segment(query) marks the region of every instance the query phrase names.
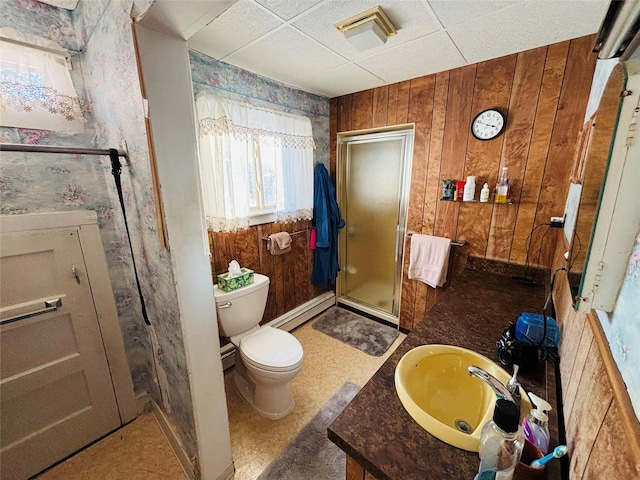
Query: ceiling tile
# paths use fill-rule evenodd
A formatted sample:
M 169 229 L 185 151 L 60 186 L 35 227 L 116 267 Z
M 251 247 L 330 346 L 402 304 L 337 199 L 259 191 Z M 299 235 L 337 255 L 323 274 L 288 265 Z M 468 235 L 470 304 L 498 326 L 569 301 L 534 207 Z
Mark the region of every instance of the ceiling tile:
M 393 83 L 409 79 L 459 67 L 465 64 L 464 60 L 449 37 L 443 30 L 416 40 L 412 42 L 376 55 L 359 60 L 356 63 L 375 75 L 383 79 L 388 83 Z
M 291 27 L 284 27 L 264 37 L 250 45 L 230 55 L 225 61 L 241 68 L 291 85 L 296 86 L 301 79 L 315 77 L 319 79 L 324 77 L 327 70 L 343 63 L 344 59 L 318 44 Z
M 352 63 L 345 63 L 325 71 L 325 78 L 320 79 L 316 76 L 301 79 L 300 83 L 297 87 L 306 91 L 331 98 L 346 94 L 378 87 L 386 84 L 383 80 L 372 74 L 360 67 Z
M 74 10 L 77 6 L 79 0 L 38 0 L 41 2 L 55 7 L 62 8 L 69 10 Z
M 283 22 L 257 6 L 246 0 L 240 0 L 209 24 L 189 39 L 188 46 L 193 49 L 218 59 L 222 59 L 226 56 L 277 27 L 283 24 Z
M 417 0 L 394 1 L 390 0 L 331 0 L 314 9 L 311 15 L 305 15 L 293 22 L 294 26 L 346 58 L 351 60 L 372 54 L 410 41 L 440 29 L 439 22 L 432 17 L 429 9 L 424 2 Z M 379 5 L 381 6 L 398 31 L 396 35 L 389 38 L 385 45 L 361 52 L 351 45 L 335 27 L 335 24 L 350 17 Z
M 285 20 L 288 20 L 305 11 L 323 0 L 254 0 L 268 9 L 272 12 Z
M 515 6 L 500 10 L 470 21 L 456 25 L 447 29 L 452 39 L 458 47 L 468 63 L 474 63 L 594 33 L 597 31 L 608 6 L 607 2 L 599 2 L 587 0 L 564 1 L 560 2 L 528 0 L 520 2 Z
M 187 40 L 221 15 L 238 0 L 218 0 L 214 2 L 196 1 L 189 1 L 188 8 L 185 2 L 170 0 L 157 1 L 145 12 L 141 10 L 138 14 L 141 18 L 140 23 L 145 27 L 155 30 Z
M 497 10 L 511 6 L 522 0 L 484 1 L 472 0 L 459 0 L 455 1 L 447 0 L 428 0 L 429 4 L 438 18 L 445 28 L 476 18 L 487 14 Z

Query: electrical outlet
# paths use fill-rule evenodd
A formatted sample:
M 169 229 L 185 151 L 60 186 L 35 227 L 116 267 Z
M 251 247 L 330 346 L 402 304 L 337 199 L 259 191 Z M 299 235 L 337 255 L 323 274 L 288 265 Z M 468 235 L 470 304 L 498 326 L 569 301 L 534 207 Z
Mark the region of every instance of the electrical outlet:
M 550 220 L 550 226 L 553 228 L 563 228 L 564 226 L 564 216 L 562 217 L 551 217 Z

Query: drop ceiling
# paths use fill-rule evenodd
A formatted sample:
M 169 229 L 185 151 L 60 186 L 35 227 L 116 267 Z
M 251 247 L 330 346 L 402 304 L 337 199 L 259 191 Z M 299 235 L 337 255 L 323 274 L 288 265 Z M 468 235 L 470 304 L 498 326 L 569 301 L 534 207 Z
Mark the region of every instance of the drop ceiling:
M 45 3 L 55 7 L 62 8 L 70 10 L 74 10 L 77 6 L 79 0 L 38 0 L 42 3 Z
M 214 58 L 305 91 L 328 97 L 334 97 L 463 66 L 533 48 L 595 33 L 608 9 L 609 0 L 253 0 L 238 0 L 197 32 L 184 35 L 190 48 Z M 377 5 L 381 6 L 398 31 L 397 35 L 390 37 L 385 45 L 361 52 L 355 49 L 333 25 Z M 159 5 L 177 4 L 182 14 L 189 11 L 189 4 L 198 5 L 209 2 L 158 0 L 151 11 Z

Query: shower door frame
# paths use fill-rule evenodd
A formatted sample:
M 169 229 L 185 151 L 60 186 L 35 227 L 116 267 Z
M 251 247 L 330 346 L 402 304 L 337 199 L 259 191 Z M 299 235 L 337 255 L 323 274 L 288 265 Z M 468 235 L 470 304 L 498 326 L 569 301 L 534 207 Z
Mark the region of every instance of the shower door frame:
M 342 132 L 337 134 L 337 164 L 336 168 L 337 184 L 337 199 L 341 210 L 345 216 L 345 220 L 348 224 L 348 216 L 346 188 L 348 184 L 347 151 L 349 143 L 366 143 L 379 142 L 392 139 L 402 139 L 402 147 L 398 195 L 398 217 L 396 225 L 395 256 L 395 272 L 393 286 L 393 301 L 391 313 L 349 297 L 343 293 L 346 283 L 346 266 L 347 236 L 345 231 L 340 235 L 339 246 L 339 259 L 340 271 L 338 275 L 336 289 L 337 303 L 356 309 L 392 324 L 398 326 L 399 322 L 401 299 L 402 275 L 404 260 L 404 247 L 408 212 L 415 129 L 414 124 L 406 124 L 397 126 L 361 131 Z

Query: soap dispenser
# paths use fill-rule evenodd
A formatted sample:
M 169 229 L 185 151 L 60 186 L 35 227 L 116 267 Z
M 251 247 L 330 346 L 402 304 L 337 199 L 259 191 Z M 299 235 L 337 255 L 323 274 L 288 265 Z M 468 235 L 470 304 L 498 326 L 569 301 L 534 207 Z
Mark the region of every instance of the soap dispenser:
M 496 479 L 505 480 L 512 480 L 515 468 L 520 460 L 525 441 L 522 431 L 519 426 L 520 409 L 511 401 L 499 398 L 496 403 L 492 421 L 488 422 L 482 429 L 479 453 L 480 459 L 479 471 L 474 480 Z
M 522 429 L 527 440 L 534 445 L 544 454 L 548 453 L 549 441 L 548 417 L 547 412 L 552 409 L 551 405 L 543 399 L 528 391 L 528 395 L 532 403 L 536 408 L 532 409 L 522 421 Z
M 480 197 L 480 201 L 481 203 L 485 203 L 489 201 L 490 191 L 487 183 L 486 182 L 481 190 Z

